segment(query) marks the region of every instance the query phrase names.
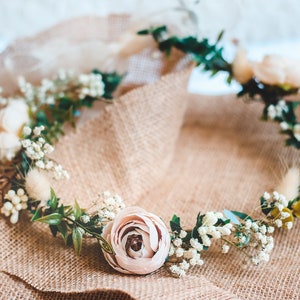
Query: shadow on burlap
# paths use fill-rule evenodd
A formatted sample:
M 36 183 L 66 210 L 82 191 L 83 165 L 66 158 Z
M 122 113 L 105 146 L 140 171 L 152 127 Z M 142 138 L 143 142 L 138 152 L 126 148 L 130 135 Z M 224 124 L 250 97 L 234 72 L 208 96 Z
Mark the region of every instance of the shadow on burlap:
M 191 227 L 199 211 L 230 209 L 246 211 L 252 211 L 258 204 L 260 194 L 276 186 L 286 165 L 299 164 L 297 151 L 283 147 L 283 137 L 278 135 L 276 125 L 259 121 L 261 109 L 258 104 L 246 104 L 232 96 L 220 97 L 208 97 L 188 94 L 186 88 L 191 69 L 187 69 L 180 72 L 170 74 L 155 82 L 135 89 L 116 99 L 114 104 L 104 107 L 61 140 L 56 147 L 55 158 L 69 170 L 71 177 L 69 181 L 56 184 L 55 189 L 64 202 L 73 202 L 74 198 L 83 206 L 88 207 L 99 192 L 106 190 L 119 193 L 129 205 L 138 205 L 160 216 L 167 222 L 174 213 L 178 214 L 187 228 Z M 244 257 L 233 250 L 226 255 L 222 254 L 218 245 L 212 246 L 208 253 L 202 254 L 206 265 L 191 270 L 185 278 L 179 279 L 172 278 L 164 268 L 146 276 L 128 276 L 117 273 L 105 262 L 97 243 L 89 240 L 84 244 L 81 256 L 76 256 L 71 248 L 66 248 L 60 238 L 53 238 L 45 225 L 28 222 L 28 216 L 24 215 L 17 225 L 12 226 L 4 220 L 0 221 L 2 246 L 1 253 L 1 278 L 2 286 L 0 295 L 4 299 L 298 299 L 300 286 L 298 234 L 299 224 L 290 232 L 280 231 L 275 237 L 275 248 L 269 263 L 258 267 L 249 266 L 243 267 Z

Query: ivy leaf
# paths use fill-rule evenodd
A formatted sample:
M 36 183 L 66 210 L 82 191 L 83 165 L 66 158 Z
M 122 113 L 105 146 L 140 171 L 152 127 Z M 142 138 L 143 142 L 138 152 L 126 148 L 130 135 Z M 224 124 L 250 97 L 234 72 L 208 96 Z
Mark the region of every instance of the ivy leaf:
M 82 247 L 82 232 L 80 228 L 76 226 L 72 228 L 72 240 L 73 244 L 76 254 L 80 254 Z
M 241 224 L 240 223 L 236 216 L 230 211 L 226 209 L 224 209 L 224 214 L 231 222 L 232 223 L 237 225 Z
M 181 233 L 180 232 L 182 228 L 180 224 L 180 217 L 176 216 L 178 215 L 173 215 L 172 220 L 171 218 L 170 225 L 171 229 L 174 233 L 175 232 Z
M 47 215 L 46 216 L 35 219 L 34 221 L 45 223 L 51 225 L 56 225 L 60 224 L 62 219 L 62 215 L 58 213 L 55 213 Z

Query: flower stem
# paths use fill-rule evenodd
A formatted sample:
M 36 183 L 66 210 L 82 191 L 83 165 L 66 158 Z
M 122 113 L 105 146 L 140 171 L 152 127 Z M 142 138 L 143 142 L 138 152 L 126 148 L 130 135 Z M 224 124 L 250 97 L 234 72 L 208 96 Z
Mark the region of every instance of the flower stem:
M 64 216 L 65 219 L 71 222 L 77 226 L 81 228 L 87 233 L 91 235 L 97 239 L 98 240 L 101 247 L 104 251 L 111 254 L 115 254 L 115 253 L 113 249 L 109 243 L 99 234 L 92 231 L 88 229 L 83 225 L 75 220 L 72 219 L 66 216 Z

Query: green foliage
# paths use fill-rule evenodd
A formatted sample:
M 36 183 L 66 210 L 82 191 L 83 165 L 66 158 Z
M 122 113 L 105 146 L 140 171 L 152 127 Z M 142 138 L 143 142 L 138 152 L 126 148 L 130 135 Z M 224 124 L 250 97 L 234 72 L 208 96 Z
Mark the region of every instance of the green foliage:
M 254 220 L 248 215 L 242 212 L 235 211 L 231 210 L 230 212 L 234 215 L 240 218 L 241 220 L 246 221 L 248 219 L 252 221 Z
M 102 79 L 105 85 L 104 94 L 103 93 L 103 98 L 107 99 L 111 99 L 113 98 L 113 94 L 114 92 L 120 84 L 124 77 L 124 75 L 121 75 L 115 72 L 109 73 L 103 73 L 96 69 L 95 69 L 91 72 L 93 73 L 102 75 Z M 89 105 L 85 103 L 87 102 L 85 101 L 82 102 L 86 105 L 85 106 L 89 107 Z
M 49 225 L 51 233 L 55 236 L 59 233 L 62 237 L 66 245 L 73 244 L 76 253 L 79 254 L 81 250 L 82 246 L 83 234 L 85 233 L 92 237 L 96 238 L 104 251 L 111 253 L 115 253 L 114 252 L 110 244 L 101 236 L 103 229 L 103 225 L 99 221 L 98 215 L 91 217 L 89 222 L 84 223 L 81 218 L 85 214 L 84 210 L 79 205 L 77 201 L 74 202 L 74 206 L 64 206 L 63 204 L 59 205 L 59 199 L 56 195 L 53 189 L 51 189 L 50 198 L 47 202 L 47 207 L 45 208 L 40 207 L 37 209 L 32 211 L 33 215 L 31 221 L 44 223 Z
M 76 226 L 74 226 L 72 230 L 72 240 L 73 244 L 76 254 L 80 254 L 82 247 L 82 229 Z
M 182 37 L 174 36 L 168 36 L 168 31 L 167 27 L 163 25 L 155 28 L 151 27 L 138 32 L 139 35 L 152 35 L 158 46 L 158 48 L 168 56 L 169 56 L 173 48 L 174 48 L 190 55 L 197 65 L 203 66 L 202 70 L 206 71 L 210 71 L 212 76 L 221 71 L 225 71 L 227 74 L 227 83 L 230 84 L 233 78 L 232 64 L 226 61 L 223 55 L 223 48 L 218 46 L 218 44 L 222 39 L 224 32 L 222 31 L 218 36 L 215 43 L 210 43 L 208 39 L 205 38 L 200 40 L 193 36 Z M 263 112 L 263 119 L 268 121 L 268 107 L 271 105 L 275 105 L 287 95 L 297 94 L 298 89 L 287 85 L 269 85 L 259 81 L 255 78 L 251 78 L 247 83 L 241 85 L 241 90 L 238 94 L 239 97 L 246 96 L 250 101 L 261 100 L 265 105 Z M 286 122 L 291 128 L 280 132 L 288 135 L 286 142 L 286 146 L 293 146 L 298 149 L 300 149 L 300 142 L 295 137 L 293 131 L 294 125 L 299 124 L 295 112 L 296 106 L 298 106 L 300 102 L 290 102 L 287 104 L 289 108 L 287 112 L 283 112 L 283 116 L 274 118 L 277 123 Z
M 51 225 L 57 225 L 61 223 L 62 219 L 62 215 L 58 213 L 54 213 L 52 214 L 46 215 L 37 219 L 33 220 L 35 221 L 45 223 Z
M 174 215 L 173 216 L 170 222 L 170 226 L 172 231 L 174 232 L 181 233 L 179 232 L 183 229 L 182 228 L 180 224 L 180 218 L 178 216 Z
M 266 215 L 268 215 L 273 208 L 273 206 L 263 197 L 261 197 L 260 200 L 260 204 L 262 212 Z
M 86 107 L 91 108 L 94 102 L 106 99 L 111 100 L 113 97 L 113 93 L 117 88 L 123 79 L 123 75 L 120 75 L 115 72 L 109 73 L 103 73 L 95 69 L 92 73 L 101 75 L 104 86 L 104 94 L 100 97 L 92 97 L 88 95 L 82 99 L 79 99 L 76 93 L 76 86 L 70 86 L 69 90 L 63 90 L 62 93 L 57 92 L 53 94 L 54 100 L 54 104 L 37 104 L 37 111 L 30 113 L 32 122 L 31 127 L 45 125 L 45 137 L 48 142 L 52 144 L 59 139 L 60 136 L 64 134 L 63 125 L 68 123 L 75 128 L 76 117 L 80 114 L 79 112 L 82 107 Z
M 175 36 L 164 38 L 167 34 L 167 26 L 161 26 L 156 28 L 151 28 L 139 31 L 138 34 L 143 35 L 152 35 L 154 39 L 158 44 L 158 48 L 169 56 L 173 48 L 175 48 L 187 54 L 191 54 L 193 59 L 198 65 L 202 65 L 206 71 L 211 71 L 213 75 L 220 71 L 224 71 L 228 72 L 228 80 L 230 81 L 232 71 L 231 66 L 223 57 L 223 48 L 217 45 L 222 38 L 224 32 L 221 32 L 218 37 L 216 43 L 212 44 L 209 43 L 208 39 L 202 39 L 200 42 L 196 37 L 190 36 L 182 38 Z
M 76 221 L 82 214 L 82 211 L 78 204 L 76 200 L 75 200 L 73 212 L 73 214 L 75 218 Z

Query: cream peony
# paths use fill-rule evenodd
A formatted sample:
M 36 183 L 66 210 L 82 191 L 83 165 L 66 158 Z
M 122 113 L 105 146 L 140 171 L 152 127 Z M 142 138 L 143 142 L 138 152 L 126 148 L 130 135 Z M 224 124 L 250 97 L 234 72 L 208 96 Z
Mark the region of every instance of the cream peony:
M 17 135 L 15 136 L 19 136 L 23 126 L 29 121 L 28 110 L 28 108 L 25 102 L 21 100 L 11 100 L 8 104 L 7 106 L 0 110 L 0 131 L 3 131 L 11 133 Z
M 164 263 L 170 247 L 170 236 L 165 224 L 160 218 L 153 214 L 148 212 L 141 208 L 137 207 L 128 207 L 121 211 L 118 216 L 105 227 L 103 232 L 103 236 L 111 245 L 115 252 L 115 254 L 109 254 L 103 251 L 105 258 L 114 269 L 120 272 L 128 274 L 138 274 L 142 275 L 150 273 L 160 268 Z

